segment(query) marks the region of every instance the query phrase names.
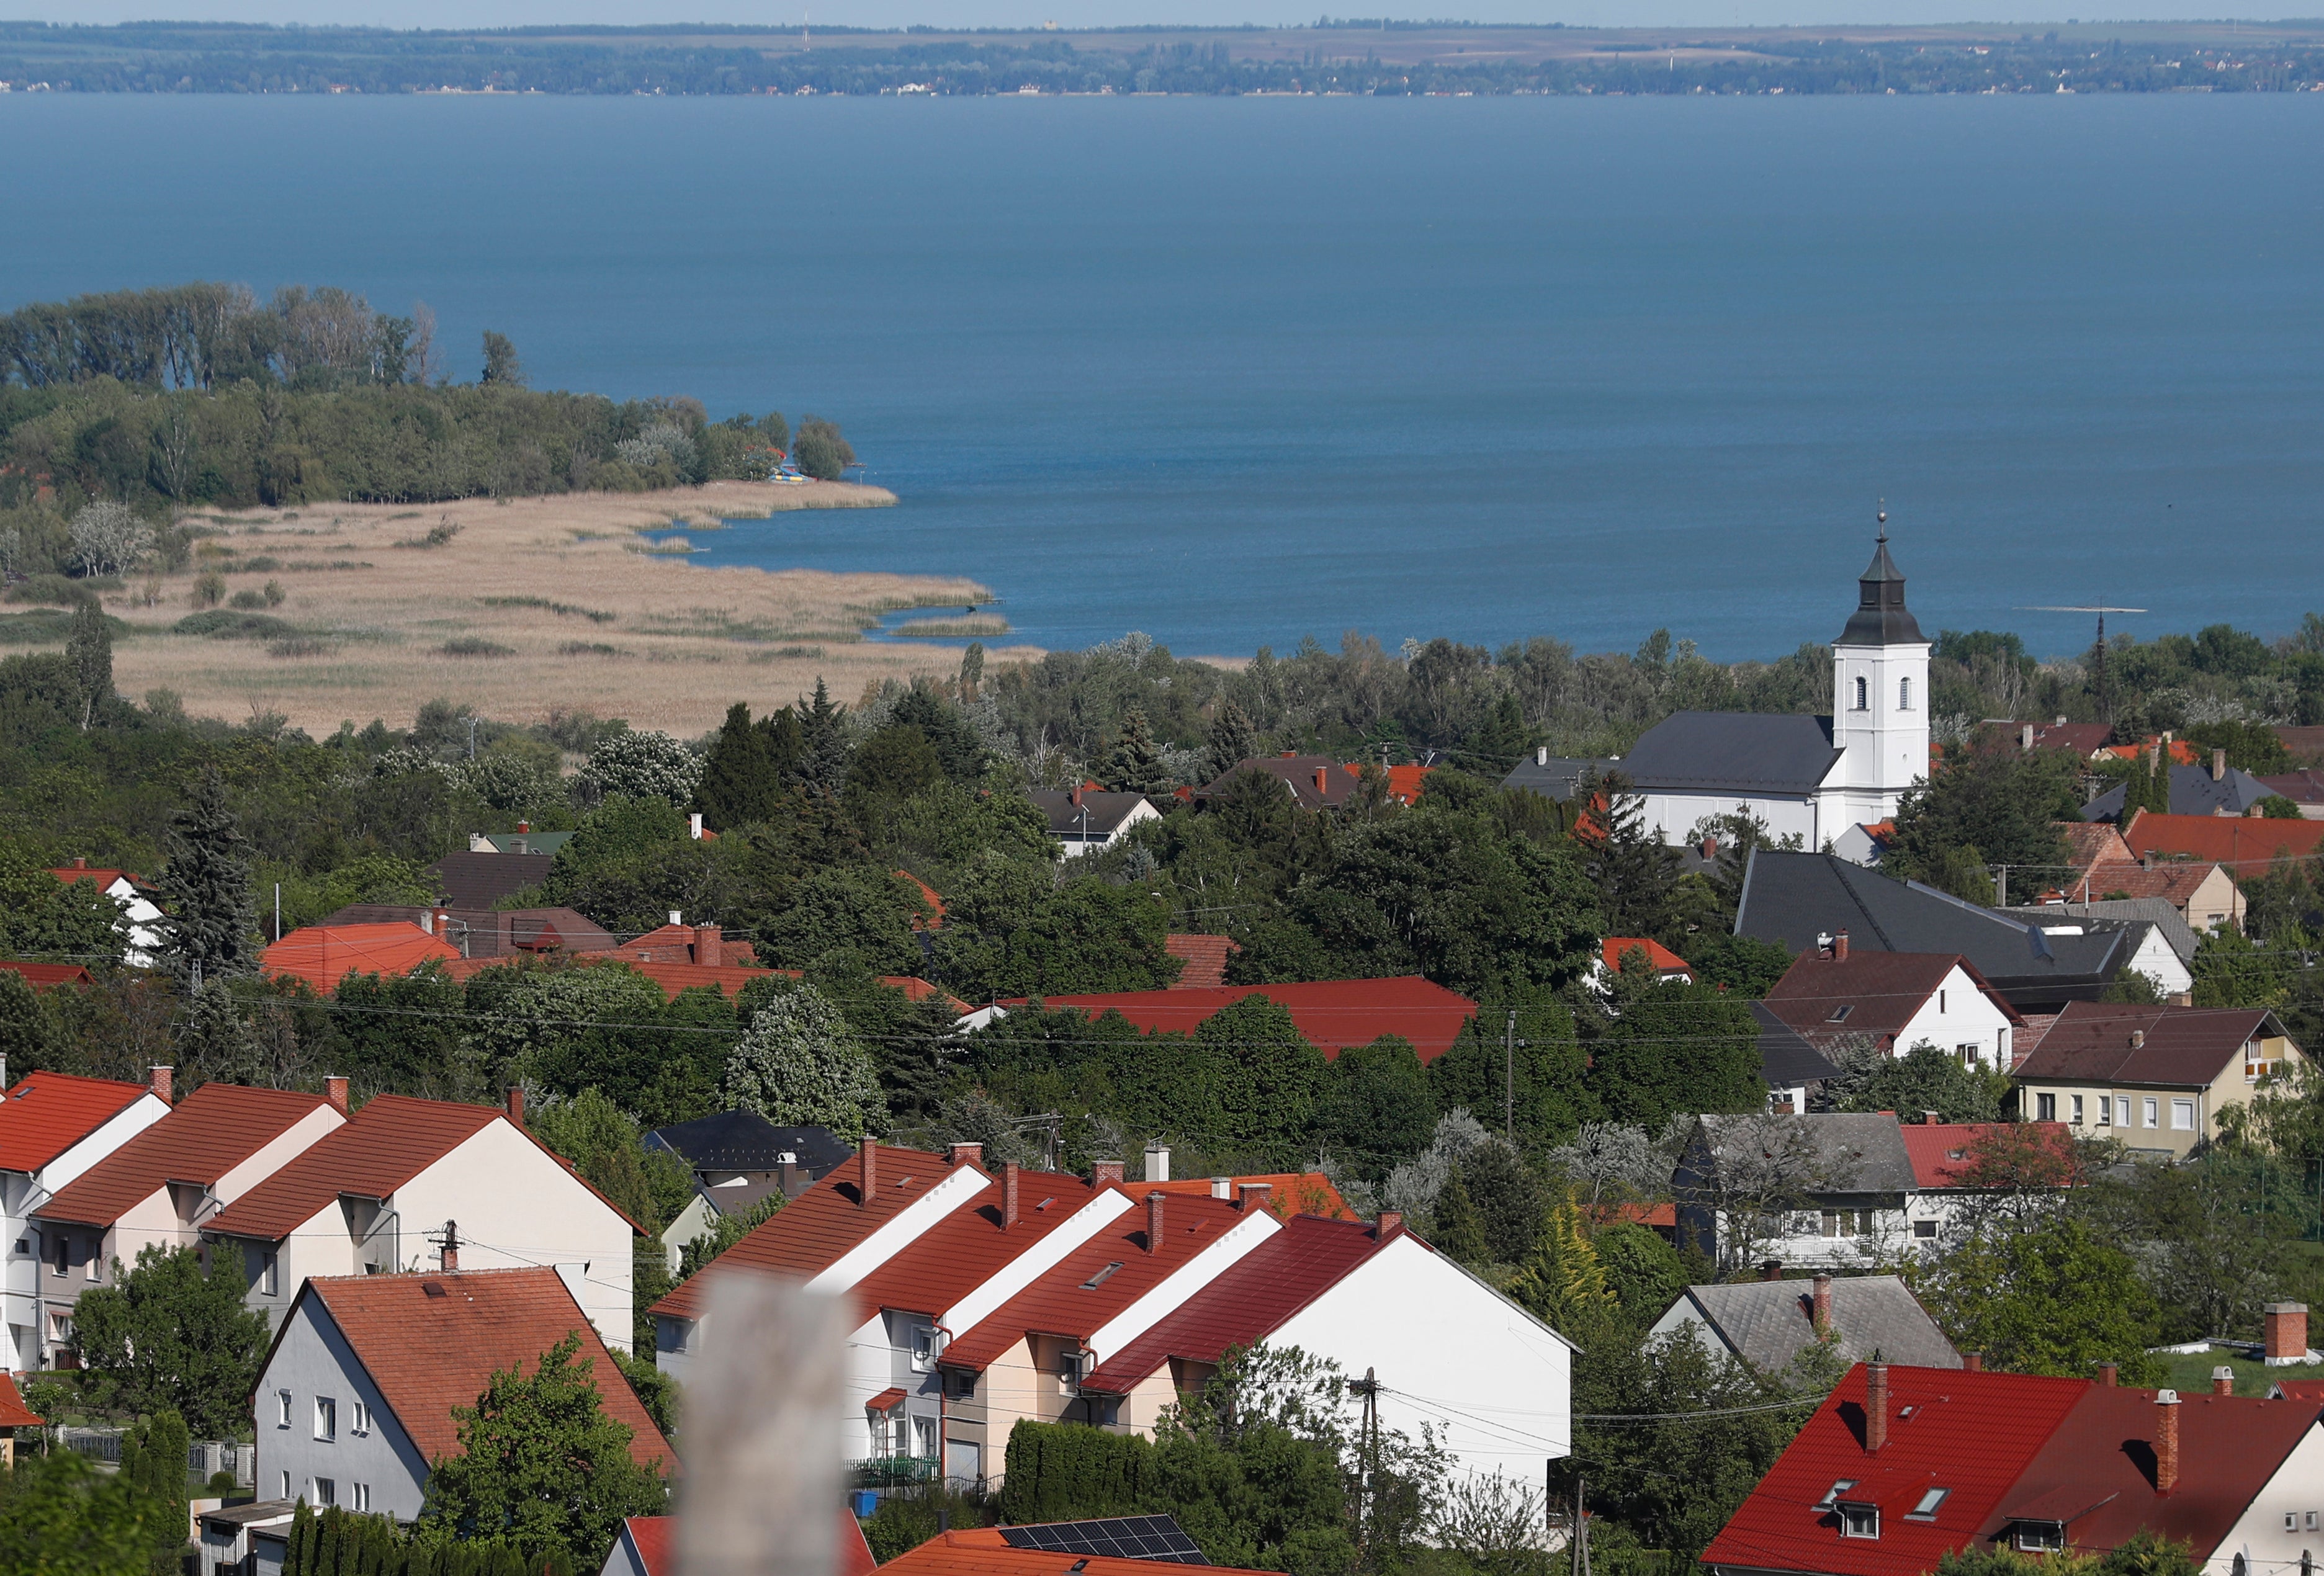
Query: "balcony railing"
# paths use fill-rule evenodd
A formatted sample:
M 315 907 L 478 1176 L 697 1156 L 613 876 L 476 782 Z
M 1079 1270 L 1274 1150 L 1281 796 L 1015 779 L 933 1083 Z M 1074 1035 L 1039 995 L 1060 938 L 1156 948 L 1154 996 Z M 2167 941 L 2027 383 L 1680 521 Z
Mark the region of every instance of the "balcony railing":
M 848 1477 L 852 1486 L 859 1488 L 881 1488 L 907 1486 L 934 1481 L 940 1474 L 940 1463 L 936 1457 L 891 1456 L 856 1461 L 847 1463 Z

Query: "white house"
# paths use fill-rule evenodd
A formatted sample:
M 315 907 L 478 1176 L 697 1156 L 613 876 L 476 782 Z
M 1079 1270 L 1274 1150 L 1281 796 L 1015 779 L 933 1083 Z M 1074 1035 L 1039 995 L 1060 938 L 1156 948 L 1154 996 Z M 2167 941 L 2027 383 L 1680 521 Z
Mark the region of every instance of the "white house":
M 1668 843 L 1690 843 L 1699 822 L 1739 812 L 1758 817 L 1778 844 L 1791 839 L 1811 852 L 1838 842 L 1852 829 L 1893 816 L 1904 795 L 1927 775 L 1930 746 L 1928 664 L 1931 647 L 1904 603 L 1904 579 L 1888 554 L 1884 516 L 1875 556 L 1859 579 L 1859 602 L 1833 645 L 1835 712 L 1831 716 L 1700 712 L 1675 713 L 1642 735 L 1627 756 L 1594 762 L 1553 759 L 1544 751 L 1516 767 L 1504 784 L 1567 798 L 1590 768 L 1622 773 L 1642 799 L 1645 824 Z
M 668 1469 L 676 1456 L 636 1398 L 559 1272 L 540 1268 L 318 1276 L 305 1282 L 275 1334 L 254 1396 L 258 1491 L 268 1497 L 415 1520 L 424 1506 L 431 1461 L 460 1452 L 455 1407 L 473 1406 L 497 1370 L 537 1371 L 541 1354 L 570 1335 L 579 1335 L 578 1360 L 588 1362 L 606 1414 L 632 1429 L 631 1455 L 641 1465 Z
M 1826 1055 L 1837 1059 L 1856 1047 L 1872 1046 L 1899 1057 L 1923 1044 L 1934 1045 L 1966 1064 L 2006 1072 L 2014 1064 L 2014 1035 L 2025 1020 L 1964 957 L 1950 954 L 1865 951 L 1851 953 L 1847 931 L 1840 931 L 1821 950 L 1803 951 L 1765 1000 L 1766 1009 Z
M 499 1109 L 380 1094 L 339 1127 L 202 1225 L 202 1238 L 226 1250 L 241 1250 L 251 1282 L 249 1306 L 266 1312 L 274 1330 L 309 1277 L 539 1266 L 556 1270 L 607 1343 L 627 1351 L 632 1341 L 632 1244 L 637 1225 Z M 512 1091 L 513 1114 L 521 1116 L 521 1099 Z
M 1067 858 L 1112 846 L 1140 822 L 1159 820 L 1159 814 L 1143 794 L 1133 792 L 1109 792 L 1088 785 L 1068 790 L 1034 789 L 1028 797 L 1047 818 L 1050 835 L 1062 843 Z
M 52 869 L 49 873 L 68 885 L 87 881 L 94 884 L 103 895 L 113 899 L 122 911 L 117 926 L 125 941 L 124 961 L 132 966 L 151 967 L 158 954 L 164 916 L 155 900 L 159 892 L 148 882 L 130 872 L 117 869 L 90 868 L 85 858 L 77 857 L 69 866 Z
M 156 1068 L 154 1086 L 45 1073 L 30 1074 L 0 1096 L 0 1244 L 6 1249 L 0 1277 L 0 1367 L 17 1371 L 36 1367 L 55 1336 L 69 1337 L 69 1308 L 44 1314 L 43 1290 L 58 1281 L 88 1283 L 104 1270 L 93 1233 L 44 1240 L 32 1224 L 32 1212 L 108 1156 L 168 1114 L 169 1068 Z
M 200 1227 L 212 1216 L 345 1122 L 346 1080 L 332 1079 L 330 1096 L 215 1083 L 203 1084 L 162 1117 L 29 1212 L 44 1252 L 38 1298 L 44 1367 L 72 1347 L 71 1315 L 82 1291 L 110 1279 L 115 1266 L 134 1267 L 142 1249 L 198 1247 Z

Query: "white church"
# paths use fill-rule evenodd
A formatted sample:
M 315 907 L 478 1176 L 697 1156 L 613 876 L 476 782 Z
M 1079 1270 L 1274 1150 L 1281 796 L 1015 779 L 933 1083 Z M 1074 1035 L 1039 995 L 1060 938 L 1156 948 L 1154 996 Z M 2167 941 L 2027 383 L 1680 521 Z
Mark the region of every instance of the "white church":
M 1889 555 L 1884 516 L 1875 555 L 1859 581 L 1859 602 L 1833 645 L 1835 716 L 1696 712 L 1675 713 L 1643 734 L 1627 756 L 1598 761 L 1537 757 L 1520 763 L 1504 783 L 1565 799 L 1587 770 L 1618 771 L 1628 778 L 1644 804 L 1645 821 L 1666 843 L 1686 843 L 1699 821 L 1743 810 L 1759 818 L 1779 842 L 1796 836 L 1806 851 L 1831 848 L 1861 862 L 1868 857 L 1871 840 L 1858 828 L 1892 817 L 1904 794 L 1926 776 L 1929 762 L 1928 668 L 1931 647 L 1904 603 L 1904 579 Z

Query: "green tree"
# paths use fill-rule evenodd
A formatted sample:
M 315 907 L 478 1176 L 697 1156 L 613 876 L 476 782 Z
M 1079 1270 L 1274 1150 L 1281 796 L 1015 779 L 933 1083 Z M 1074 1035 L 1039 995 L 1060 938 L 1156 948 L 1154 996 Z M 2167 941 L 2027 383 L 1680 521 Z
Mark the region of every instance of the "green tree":
M 734 1105 L 758 1111 L 779 1126 L 819 1125 L 852 1143 L 885 1124 L 887 1114 L 874 1061 L 830 1000 L 810 984 L 802 983 L 758 1009 L 727 1059 L 723 1095 Z
M 1944 1123 L 1995 1121 L 1999 1101 L 2007 1086 L 2006 1076 L 1963 1064 L 1955 1055 L 1923 1040 L 1900 1057 L 1873 1046 L 1842 1058 L 1843 1077 L 1826 1088 L 1835 1110 L 1855 1112 L 1894 1111 L 1909 1120 L 1922 1112 L 1935 1111 Z
M 1934 881 L 1950 868 L 1958 872 L 1960 849 L 1979 850 L 1981 862 L 2058 873 L 2066 864 L 2066 849 L 2056 823 L 2080 817 L 2081 805 L 2076 788 L 2080 762 L 2067 751 L 2024 752 L 1974 743 L 1949 755 L 1944 768 L 1905 795 L 1896 813 L 1895 833 L 1882 864 L 1885 874 Z
M 1590 1240 L 1599 1264 L 1624 1321 L 1634 1330 L 1643 1330 L 1655 1322 L 1684 1290 L 1690 1279 L 1686 1264 L 1675 1249 L 1650 1228 L 1634 1221 L 1618 1221 L 1599 1227 Z
M 482 384 L 520 389 L 526 387 L 527 380 L 512 344 L 508 337 L 495 331 L 484 330 L 483 336 L 483 350 L 484 364 L 480 378 Z
M 1526 1259 L 1537 1247 L 1550 1202 L 1540 1181 L 1511 1144 L 1492 1135 L 1462 1154 L 1452 1173 L 1475 1211 L 1487 1258 L 1497 1264 L 1517 1264 Z
M 154 1529 L 153 1576 L 176 1576 L 188 1539 L 188 1465 L 190 1438 L 186 1421 L 173 1410 L 164 1409 L 139 1422 L 124 1441 L 120 1471 L 162 1512 Z
M 1624 775 L 1615 771 L 1600 776 L 1593 770 L 1575 788 L 1576 797 L 1594 807 L 1584 815 L 1573 835 L 1583 875 L 1596 894 L 1607 935 L 1673 940 L 1668 913 L 1681 868 L 1681 853 L 1645 825 L 1645 802 Z
M 1331 1064 L 1318 1123 L 1320 1142 L 1347 1157 L 1360 1177 L 1375 1182 L 1427 1146 L 1437 1117 L 1426 1072 L 1410 1042 L 1396 1035 L 1383 1035 L 1369 1045 L 1343 1048 Z
M 2100 1361 L 2118 1362 L 2124 1380 L 2138 1385 L 2160 1380 L 2163 1365 L 2146 1351 L 2157 1336 L 2157 1309 L 2130 1256 L 2072 1218 L 2053 1218 L 2024 1231 L 1975 1235 L 1911 1273 L 1916 1292 L 1958 1349 L 1982 1351 L 1989 1367 L 2012 1371 L 2083 1378 Z
M 103 1473 L 76 1452 L 63 1451 L 19 1458 L 13 1470 L 0 1473 L 0 1576 L 150 1576 L 157 1540 L 170 1528 L 169 1510 L 148 1497 L 124 1473 Z
M 667 1498 L 661 1471 L 639 1465 L 632 1457 L 632 1430 L 604 1413 L 591 1360 L 578 1358 L 582 1340 L 576 1332 L 542 1353 L 531 1376 L 518 1368 L 495 1372 L 475 1405 L 454 1408 L 461 1452 L 431 1463 L 427 1505 L 416 1531 L 424 1543 L 505 1536 L 530 1560 L 561 1555 L 584 1571 L 600 1566 L 624 1517 L 660 1513 Z
M 122 911 L 117 901 L 100 891 L 92 878 L 62 882 L 46 868 L 47 862 L 14 839 L 0 835 L 0 947 L 18 958 L 52 958 L 75 962 L 121 959 L 125 945 Z
M 1457 1165 L 1437 1194 L 1433 1212 L 1431 1241 L 1437 1249 L 1461 1263 L 1475 1267 L 1490 1262 L 1482 1220 L 1464 1184 Z
M 847 769 L 849 752 L 844 719 L 846 708 L 832 702 L 825 679 L 818 675 L 812 700 L 796 708 L 799 712 L 803 746 L 800 770 L 805 784 L 835 794 L 842 785 Z
M 874 733 L 858 748 L 848 775 L 847 788 L 851 800 L 872 797 L 908 798 L 936 790 L 948 781 L 941 758 L 923 730 L 915 723 L 894 722 Z
M 1582 1230 L 1580 1210 L 1570 1198 L 1553 1206 L 1532 1252 L 1525 1258 L 1508 1287 L 1508 1294 L 1555 1330 L 1572 1335 L 1596 1331 L 1617 1307 L 1617 1299 L 1592 1244 Z
M 598 1088 L 589 1087 L 572 1098 L 536 1107 L 528 1119 L 528 1128 L 536 1138 L 573 1165 L 579 1175 L 657 1237 L 694 1196 L 694 1177 L 687 1166 L 667 1150 L 645 1148 L 640 1123 Z
M 1143 889 L 1088 877 L 1056 886 L 1048 869 L 986 853 L 967 868 L 948 895 L 945 923 L 933 939 L 934 978 L 959 999 L 977 1003 L 997 997 L 1046 996 L 1161 988 L 1176 979 L 1183 965 L 1165 950 L 1169 914 Z
M 820 480 L 838 480 L 855 461 L 855 453 L 835 424 L 810 415 L 801 419 L 793 447 L 793 457 L 799 469 L 807 475 Z
M 1222 702 L 1208 730 L 1204 761 L 1207 781 L 1213 783 L 1242 761 L 1255 757 L 1259 751 L 1259 737 L 1249 716 L 1231 699 Z
M 1675 1113 L 1745 1112 L 1764 1109 L 1766 1098 L 1758 1048 L 1758 1026 L 1747 1002 L 1709 985 L 1645 982 L 1632 988 L 1626 974 L 1616 981 L 1618 1012 L 1594 1044 L 1589 1085 L 1603 1119 L 1659 1133 Z
M 232 1438 L 247 1418 L 247 1396 L 257 1381 L 268 1339 L 266 1316 L 244 1308 L 247 1287 L 237 1255 L 220 1252 L 206 1276 L 199 1250 L 148 1246 L 125 1274 L 116 1259 L 110 1284 L 84 1290 L 75 1308 L 75 1335 L 84 1369 L 83 1393 L 95 1405 L 134 1413 L 173 1411 L 205 1438 Z
M 702 774 L 695 788 L 695 804 L 711 827 L 723 831 L 769 819 L 784 788 L 775 758 L 775 740 L 765 727 L 752 723 L 748 705 L 738 701 L 732 705 L 705 759 Z
M 115 703 L 111 635 L 98 599 L 92 595 L 76 604 L 65 649 L 82 696 L 80 728 L 85 732 Z
M 1328 1067 L 1322 1053 L 1300 1033 L 1287 1009 L 1255 993 L 1229 1005 L 1200 1024 L 1193 1036 L 1196 1046 L 1211 1052 L 1210 1064 L 1222 1071 L 1217 1101 L 1225 1120 L 1223 1136 L 1236 1153 L 1266 1159 L 1271 1165 L 1293 1165 L 1306 1147 L 1326 1086 Z
M 12 971 L 0 971 L 0 1061 L 16 1076 L 50 1066 L 50 1035 L 39 1000 L 22 974 Z
M 177 1030 L 174 1050 L 189 1087 L 204 1081 L 246 1084 L 257 1083 L 262 1063 L 256 1037 L 244 1019 L 228 982 L 222 978 L 207 981 L 188 997 Z
M 169 914 L 160 949 L 160 964 L 181 981 L 192 984 L 254 972 L 259 950 L 249 866 L 249 843 L 228 807 L 222 777 L 214 767 L 205 770 L 188 804 L 172 817 L 165 840 L 168 862 L 160 880 Z
M 1793 959 L 1781 945 L 1716 929 L 1684 939 L 1683 954 L 1700 983 L 1725 987 L 1729 992 L 1748 1000 L 1762 1000 L 1788 970 Z
M 1522 1144 L 1556 1143 L 1570 1136 L 1594 1108 L 1584 1084 L 1587 1057 L 1577 1039 L 1572 1013 L 1554 991 L 1536 986 L 1506 993 L 1501 1000 L 1514 1003 L 1514 1027 L 1508 1010 L 1468 1020 L 1451 1048 L 1427 1066 L 1428 1079 L 1437 1113 L 1465 1108 L 1497 1130 L 1507 1125 L 1513 1139 Z
M 912 922 L 925 911 L 917 887 L 877 869 L 859 865 L 812 871 L 785 885 L 779 903 L 756 926 L 764 962 L 777 966 L 807 967 L 844 954 L 865 973 L 900 974 L 919 967 L 920 956 Z
M 1097 770 L 1109 790 L 1156 795 L 1167 793 L 1171 785 L 1171 775 L 1155 740 L 1150 723 L 1143 708 L 1132 706 L 1123 715 L 1120 732 Z

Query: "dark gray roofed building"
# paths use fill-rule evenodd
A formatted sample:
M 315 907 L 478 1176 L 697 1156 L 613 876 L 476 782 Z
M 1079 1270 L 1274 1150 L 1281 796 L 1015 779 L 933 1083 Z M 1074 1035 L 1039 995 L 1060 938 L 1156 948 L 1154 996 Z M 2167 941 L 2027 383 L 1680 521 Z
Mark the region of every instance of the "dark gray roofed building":
M 1613 765 L 1642 790 L 1655 788 L 1743 795 L 1812 795 L 1824 782 L 1841 752 L 1833 746 L 1830 717 L 1718 712 L 1683 712 L 1674 714 L 1642 735 L 1629 752 Z
M 855 1151 L 823 1127 L 779 1127 L 754 1111 L 735 1110 L 651 1130 L 643 1138 L 648 1147 L 662 1148 L 678 1157 L 707 1181 L 729 1173 L 778 1173 L 787 1162 L 806 1176 L 801 1188 L 835 1169 Z
M 1504 778 L 1501 786 L 1506 789 L 1531 791 L 1562 803 L 1572 797 L 1582 779 L 1594 771 L 1601 775 L 1609 770 L 1619 770 L 1619 762 L 1609 760 L 1551 757 L 1545 747 L 1523 760 Z
M 1050 834 L 1063 842 L 1069 855 L 1108 846 L 1138 821 L 1159 818 L 1143 794 L 1083 788 L 1073 789 L 1034 789 L 1028 794 L 1032 802 L 1047 817 Z
M 549 952 L 592 953 L 614 950 L 619 939 L 574 909 L 563 907 L 517 910 L 446 908 L 445 939 L 466 958 L 487 958 Z M 355 903 L 337 911 L 322 921 L 325 926 L 408 922 L 432 930 L 432 911 L 425 907 Z
M 1763 1078 L 1770 1089 L 1771 1110 L 1782 1112 L 1804 1112 L 1816 1086 L 1839 1074 L 1839 1069 L 1795 1029 L 1788 1025 L 1761 1000 L 1749 1004 L 1758 1026 L 1758 1046 L 1762 1061 Z
M 1716 1351 L 1739 1357 L 1764 1372 L 1780 1372 L 1817 1339 L 1817 1300 L 1825 1299 L 1824 1319 L 1837 1338 L 1839 1357 L 1845 1363 L 1873 1360 L 1919 1367 L 1960 1369 L 1962 1359 L 1900 1277 L 1892 1275 L 1744 1282 L 1690 1286 L 1649 1332 L 1655 1336 L 1691 1334 Z
M 2278 791 L 2253 774 L 2220 764 L 2218 770 L 2199 765 L 2175 764 L 2170 767 L 2170 813 L 2179 815 L 2218 815 L 2242 816 Z M 2089 802 L 2081 812 L 2088 821 L 2119 821 L 2126 790 L 2119 784 Z
M 465 850 L 447 854 L 424 871 L 438 880 L 446 906 L 456 909 L 491 909 L 502 899 L 547 880 L 554 858 L 548 854 L 478 853 Z

